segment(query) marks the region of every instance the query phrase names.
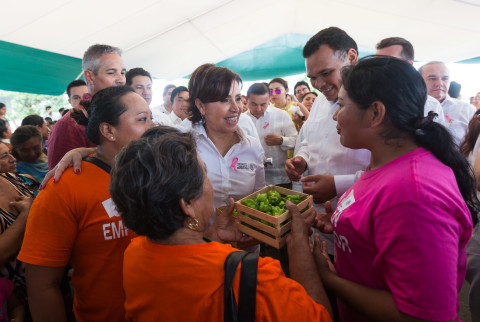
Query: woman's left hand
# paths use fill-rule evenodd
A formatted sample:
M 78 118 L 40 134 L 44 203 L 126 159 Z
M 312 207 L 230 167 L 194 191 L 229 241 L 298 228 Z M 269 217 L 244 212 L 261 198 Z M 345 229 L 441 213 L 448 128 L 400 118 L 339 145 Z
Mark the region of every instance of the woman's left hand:
M 226 209 L 222 212 L 218 212 L 214 222 L 212 226 L 214 226 L 216 234 L 220 242 L 226 243 L 235 242 L 243 242 L 252 241 L 253 238 L 241 232 L 238 228 L 238 223 L 235 217 L 233 217 L 234 202 L 233 198 L 229 198 L 229 204 Z

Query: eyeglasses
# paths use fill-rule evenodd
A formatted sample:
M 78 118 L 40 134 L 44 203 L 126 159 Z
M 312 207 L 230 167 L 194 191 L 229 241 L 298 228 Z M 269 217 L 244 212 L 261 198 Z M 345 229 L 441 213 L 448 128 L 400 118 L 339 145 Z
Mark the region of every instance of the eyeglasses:
M 279 93 L 280 95 L 282 91 L 280 89 L 276 89 L 274 90 L 270 90 L 270 94 L 272 95 L 274 93 L 278 95 Z
M 308 88 L 304 88 L 302 89 L 298 89 L 297 88 L 296 93 L 309 92 L 309 89 Z

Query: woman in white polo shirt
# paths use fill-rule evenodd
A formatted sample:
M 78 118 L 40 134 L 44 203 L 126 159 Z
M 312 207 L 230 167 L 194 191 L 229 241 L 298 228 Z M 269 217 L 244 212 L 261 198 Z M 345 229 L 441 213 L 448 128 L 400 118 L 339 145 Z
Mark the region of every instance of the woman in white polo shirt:
M 190 96 L 189 103 L 190 120 L 193 125 L 193 130 L 196 140 L 198 153 L 206 165 L 208 176 L 212 183 L 214 191 L 214 212 L 217 207 L 228 204 L 230 197 L 237 200 L 264 187 L 265 183 L 265 178 L 263 162 L 263 150 L 257 139 L 247 135 L 237 124 L 242 111 L 238 103 L 241 99 L 240 87 L 242 83 L 240 76 L 227 68 L 217 66 L 210 64 L 204 64 L 196 69 L 191 76 L 188 87 Z M 215 215 L 211 219 L 212 223 Z

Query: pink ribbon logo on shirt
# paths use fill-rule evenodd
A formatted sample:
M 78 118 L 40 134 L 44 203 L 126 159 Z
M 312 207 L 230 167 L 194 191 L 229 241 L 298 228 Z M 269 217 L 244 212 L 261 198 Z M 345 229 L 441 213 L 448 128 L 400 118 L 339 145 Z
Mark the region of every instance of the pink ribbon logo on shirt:
M 268 123 L 262 127 L 264 128 L 265 129 L 271 124 Z
M 453 118 L 452 120 L 447 113 L 445 113 L 445 117 L 448 123 L 452 123 L 453 122 Z
M 237 170 L 236 166 L 238 162 L 238 157 L 234 157 L 236 158 L 233 158 L 232 163 L 230 167 L 231 168 L 233 168 L 236 172 Z

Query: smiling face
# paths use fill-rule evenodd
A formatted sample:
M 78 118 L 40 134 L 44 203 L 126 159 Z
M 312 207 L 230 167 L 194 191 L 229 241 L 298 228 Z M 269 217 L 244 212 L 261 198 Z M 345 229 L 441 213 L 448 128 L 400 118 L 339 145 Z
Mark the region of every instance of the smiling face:
M 355 102 L 352 101 L 348 96 L 347 92 L 341 87 L 338 98 L 339 108 L 334 114 L 334 118 L 337 122 L 337 131 L 340 136 L 340 141 L 343 146 L 353 149 L 365 148 L 364 141 L 364 119 L 365 111 L 360 109 Z
M 0 173 L 9 172 L 11 172 L 15 173 L 16 171 L 16 160 L 12 155 L 9 148 L 8 148 L 6 144 L 2 143 L 0 143 Z
M 121 102 L 127 106 L 127 110 L 119 117 L 119 124 L 114 127 L 114 132 L 113 132 L 115 140 L 120 149 L 126 146 L 129 142 L 142 136 L 145 131 L 154 126 L 152 119 L 152 114 L 150 109 L 145 100 L 139 95 L 135 93 L 128 93 L 121 98 Z
M 221 101 L 207 103 L 203 103 L 197 98 L 196 104 L 200 111 L 200 113 L 204 115 L 206 129 L 209 136 L 214 135 L 214 136 L 234 133 L 237 129 L 237 125 L 241 110 L 239 107 L 239 103 L 241 100 L 240 88 L 238 83 L 234 81 L 231 86 L 228 96 Z
M 321 45 L 318 50 L 306 59 L 306 64 L 307 76 L 310 80 L 313 87 L 317 89 L 324 94 L 328 101 L 337 101 L 338 93 L 342 85 L 341 72 L 342 67 L 349 64 L 347 59 L 343 60 L 339 58 L 331 48 L 327 45 Z
M 99 66 L 98 70 L 96 74 L 89 70 L 85 71 L 85 77 L 92 89 L 92 95 L 101 90 L 108 87 L 125 85 L 126 82 L 125 75 L 126 70 L 124 66 L 123 61 L 120 55 L 116 54 L 105 54 L 99 58 Z
M 268 93 L 264 93 L 266 94 L 260 95 L 250 94 L 248 98 L 247 97 L 247 102 L 248 108 L 251 114 L 258 119 L 259 118 L 264 115 L 264 113 L 268 107 L 270 102 L 270 99 Z
M 310 93 L 308 94 L 307 94 L 303 97 L 302 104 L 310 111 L 312 107 L 317 96 L 315 94 L 311 93 Z
M 443 102 L 446 97 L 450 83 L 450 74 L 448 68 L 442 63 L 436 63 L 427 65 L 422 68 L 422 77 L 423 77 L 427 87 L 427 94 L 437 99 L 440 103 Z
M 143 76 L 139 75 L 132 78 L 132 82 L 131 86 L 137 94 L 138 94 L 144 98 L 148 105 L 150 105 L 152 100 L 152 80 L 147 76 Z
M 283 108 L 287 103 L 286 95 L 286 91 L 285 87 L 281 84 L 277 82 L 272 82 L 274 83 L 269 84 L 270 95 L 270 99 L 273 105 L 274 103 L 276 107 L 278 107 Z

